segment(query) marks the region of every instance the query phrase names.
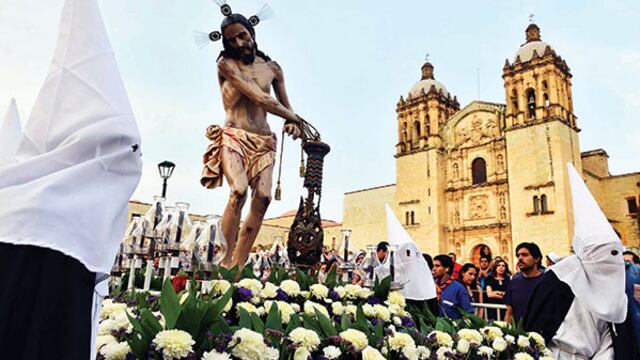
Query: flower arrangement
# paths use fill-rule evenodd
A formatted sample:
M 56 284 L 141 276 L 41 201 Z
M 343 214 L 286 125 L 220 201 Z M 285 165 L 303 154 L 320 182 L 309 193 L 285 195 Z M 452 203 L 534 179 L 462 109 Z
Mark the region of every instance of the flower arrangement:
M 460 320 L 434 317 L 428 310 L 408 306 L 400 292 L 389 291 L 390 278 L 377 282 L 373 290 L 350 284 L 341 284 L 335 274 L 330 274 L 324 284 L 298 270 L 290 274 L 283 269 L 274 269 L 269 280 L 263 283 L 244 271 L 239 281 L 232 281 L 238 277 L 238 270 L 219 269 L 214 274 L 215 280 L 206 284 L 204 292 L 193 287 L 177 295 L 169 281 L 164 282 L 160 296 L 138 293 L 125 293 L 103 302 L 96 352 L 99 360 L 145 359 L 236 360 L 321 360 L 344 359 L 348 360 L 403 359 L 409 360 L 480 359 L 525 359 L 548 360 L 551 356 L 540 334 L 523 332 L 521 328 L 503 323 L 487 324 L 483 319 L 467 314 Z

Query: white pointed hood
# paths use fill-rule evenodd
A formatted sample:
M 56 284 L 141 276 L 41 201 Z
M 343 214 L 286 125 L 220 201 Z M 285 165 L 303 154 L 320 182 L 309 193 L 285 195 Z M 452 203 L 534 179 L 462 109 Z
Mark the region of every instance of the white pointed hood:
M 128 201 L 141 176 L 140 143 L 139 134 L 105 29 L 96 0 L 66 0 L 63 9 L 57 46 L 49 71 L 24 130 L 24 135 L 17 152 L 18 163 L 0 169 L 0 242 L 34 245 L 58 250 L 79 260 L 91 271 L 109 273 L 126 225 Z
M 11 99 L 4 120 L 0 125 L 0 167 L 1 167 L 14 162 L 20 139 L 22 135 L 21 125 L 16 103 L 15 99 Z
M 420 300 L 435 298 L 436 294 L 435 283 L 427 263 L 417 245 L 398 220 L 388 204 L 385 204 L 385 208 L 387 228 L 387 236 L 388 242 L 392 245 L 396 245 L 397 249 L 394 254 L 395 282 L 404 284 L 404 288 L 400 291 L 407 299 Z M 383 265 L 379 266 L 376 270 L 376 275 L 380 278 L 388 276 L 389 272 L 390 261 L 386 261 Z
M 575 226 L 573 243 L 574 255 L 565 258 L 550 268 L 558 277 L 562 281 L 569 285 L 577 298 L 598 318 L 605 321 L 616 323 L 620 323 L 625 320 L 627 309 L 627 298 L 625 294 L 625 269 L 623 257 L 623 245 L 573 165 L 568 164 L 567 168 L 573 203 Z

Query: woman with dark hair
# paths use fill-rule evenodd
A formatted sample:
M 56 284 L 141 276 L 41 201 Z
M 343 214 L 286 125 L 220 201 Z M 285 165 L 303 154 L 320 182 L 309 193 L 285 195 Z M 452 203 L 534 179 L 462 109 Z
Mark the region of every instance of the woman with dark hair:
M 472 303 L 483 303 L 483 299 L 482 290 L 477 283 L 476 278 L 477 278 L 478 270 L 474 264 L 470 263 L 466 263 L 466 264 L 462 266 L 458 280 L 463 284 L 469 293 L 470 298 Z M 476 310 L 476 315 L 483 317 L 483 310 L 484 309 L 480 308 Z
M 480 256 L 486 256 L 489 260 L 490 261 L 492 260 L 492 256 L 491 251 L 489 247 L 485 245 L 482 245 L 480 249 Z
M 508 265 L 504 260 L 500 259 L 495 262 L 491 275 L 485 280 L 486 293 L 487 291 L 486 303 L 497 304 L 505 304 L 504 296 L 505 296 L 507 287 L 509 283 L 511 275 Z M 489 308 L 487 313 L 489 320 L 494 320 L 498 319 L 496 310 Z M 500 310 L 500 319 L 503 320 L 505 315 L 505 310 Z

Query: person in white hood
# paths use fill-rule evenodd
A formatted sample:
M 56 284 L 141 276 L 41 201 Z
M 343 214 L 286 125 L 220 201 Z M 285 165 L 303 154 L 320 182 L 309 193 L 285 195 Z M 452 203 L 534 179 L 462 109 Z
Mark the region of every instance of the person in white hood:
M 124 233 L 129 198 L 137 186 L 141 174 L 140 137 L 104 26 L 96 0 L 67 0 L 64 4 L 57 47 L 47 77 L 35 103 L 13 162 L 0 167 L 0 271 L 3 275 L 3 290 L 0 294 L 0 341 L 3 359 L 90 359 L 95 352 L 91 345 L 93 320 L 99 309 L 99 297 L 94 295 L 105 283 Z
M 570 359 L 635 359 L 637 354 L 629 324 L 625 322 L 627 311 L 627 299 L 625 295 L 625 272 L 622 244 L 574 167 L 569 163 L 568 172 L 571 187 L 575 224 L 573 244 L 574 254 L 564 258 L 549 268 L 542 281 L 535 289 L 530 300 L 524 322 L 524 329 L 539 332 L 546 340 L 548 348 L 553 351 L 554 358 L 559 360 Z

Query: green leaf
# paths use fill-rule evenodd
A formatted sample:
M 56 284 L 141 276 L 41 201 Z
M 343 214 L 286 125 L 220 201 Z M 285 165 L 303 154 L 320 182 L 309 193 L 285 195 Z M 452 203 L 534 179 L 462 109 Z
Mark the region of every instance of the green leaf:
M 352 323 L 349 315 L 345 313 L 344 313 L 341 318 L 341 325 L 342 331 L 344 331 L 352 327 Z
M 374 288 L 374 294 L 377 298 L 382 299 L 387 299 L 390 290 L 391 282 L 391 277 L 387 276 L 376 286 Z
M 220 315 L 229 301 L 230 301 L 233 295 L 234 290 L 234 286 L 231 286 L 224 295 L 213 302 L 213 306 L 209 306 L 203 316 L 202 321 L 201 321 L 204 327 L 209 327 L 209 324 L 213 323 Z
M 285 334 L 287 335 L 296 328 L 300 327 L 301 325 L 299 318 L 297 314 L 292 314 L 290 318 L 290 320 L 285 330 Z
M 256 313 L 252 313 L 250 314 L 253 330 L 259 333 L 263 333 L 265 329 L 265 325 L 264 323 Z
M 198 339 L 200 331 L 200 326 L 204 313 L 203 309 L 198 310 L 198 301 L 195 296 L 195 293 L 190 293 L 182 308 L 182 310 L 176 322 L 175 328 L 181 330 L 188 332 L 194 339 Z
M 333 325 L 331 320 L 325 315 L 317 309 L 315 309 L 315 314 L 318 321 L 326 337 L 335 336 L 339 333 L 337 331 Z
M 144 309 L 140 314 L 140 324 L 146 329 L 148 329 L 148 333 L 149 337 L 153 339 L 157 333 L 163 330 L 163 328 L 159 321 L 148 309 Z
M 245 279 L 257 279 L 254 273 L 253 274 L 253 269 L 249 266 L 245 266 L 242 271 L 242 278 Z
M 327 275 L 325 282 L 325 286 L 329 287 L 327 288 L 332 288 L 336 287 L 337 283 L 337 271 L 336 273 L 337 266 L 333 266 L 330 271 Z
M 209 330 L 214 336 L 224 332 L 229 334 L 234 332 L 233 331 L 222 316 L 218 316 L 218 317 L 212 324 L 209 328 Z
M 425 304 L 424 304 L 422 312 L 425 318 L 432 327 L 435 326 L 437 319 L 437 317 L 430 311 L 429 307 Z
M 173 329 L 180 314 L 182 310 L 178 297 L 173 288 L 169 279 L 166 279 L 163 286 L 160 299 L 159 299 L 161 311 L 165 318 L 166 324 L 166 329 Z
M 384 333 L 382 323 L 381 321 L 378 321 L 375 328 L 375 335 L 377 339 L 382 339 L 384 335 Z
M 435 330 L 436 330 L 448 333 L 452 335 L 454 334 L 454 329 L 451 323 L 445 318 L 438 318 L 437 322 L 436 323 Z
M 248 312 L 243 308 L 239 308 L 239 325 L 241 328 L 245 328 L 250 329 L 252 328 L 251 318 Z
M 314 331 L 318 334 L 323 334 L 323 332 L 322 328 L 318 322 L 317 320 L 305 313 L 301 313 L 300 315 L 306 328 L 308 328 Z
M 359 330 L 363 330 L 368 328 L 367 318 L 366 317 L 363 311 L 362 306 L 358 306 L 356 313 L 356 326 Z
M 420 333 L 425 336 L 428 336 L 431 331 L 432 328 L 426 323 L 424 317 L 422 316 L 421 315 L 419 319 L 420 329 Z
M 283 332 L 282 321 L 281 315 L 276 302 L 273 302 L 270 307 L 267 317 L 265 325 L 266 328 Z
M 463 310 L 462 308 L 458 308 L 459 311 L 464 319 L 468 320 L 472 329 L 479 329 L 486 326 L 487 325 L 486 321 L 482 318 L 474 314 L 470 314 Z

